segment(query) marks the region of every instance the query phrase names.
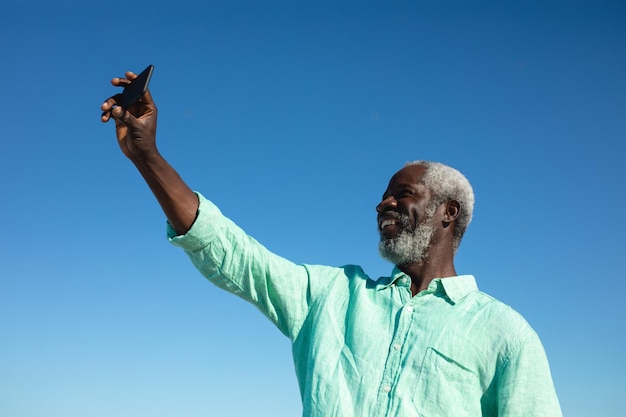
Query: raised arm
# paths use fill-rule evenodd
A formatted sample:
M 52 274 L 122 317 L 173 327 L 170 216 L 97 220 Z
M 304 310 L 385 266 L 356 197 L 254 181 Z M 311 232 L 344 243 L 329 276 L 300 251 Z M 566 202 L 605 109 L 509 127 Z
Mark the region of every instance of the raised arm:
M 137 168 L 154 194 L 173 228 L 180 234 L 184 234 L 189 230 L 195 219 L 198 207 L 198 199 L 194 192 L 189 188 L 179 175 L 160 154 L 156 146 L 157 108 L 148 90 L 137 103 L 125 110 L 116 105 L 122 94 L 108 98 L 101 107 L 102 113 L 101 121 L 107 123 L 111 118 L 115 121 L 118 144 L 125 156 L 129 158 Z M 117 87 L 123 87 L 138 76 L 131 72 L 126 72 L 126 78 L 115 78 L 110 82 Z

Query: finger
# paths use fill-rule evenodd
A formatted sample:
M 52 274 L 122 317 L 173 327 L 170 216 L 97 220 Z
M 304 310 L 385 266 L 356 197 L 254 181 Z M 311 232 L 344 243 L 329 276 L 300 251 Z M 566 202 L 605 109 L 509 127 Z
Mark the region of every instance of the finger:
M 126 78 L 116 77 L 111 80 L 111 84 L 117 87 L 123 87 L 127 86 L 131 81 L 130 80 Z
M 104 113 L 109 111 L 120 102 L 122 95 L 123 94 L 117 94 L 113 96 L 106 99 L 104 103 L 102 104 L 101 109 Z
M 110 112 L 111 116 L 116 120 L 127 126 L 131 126 L 134 125 L 137 119 L 128 111 L 124 109 L 120 106 L 115 106 Z

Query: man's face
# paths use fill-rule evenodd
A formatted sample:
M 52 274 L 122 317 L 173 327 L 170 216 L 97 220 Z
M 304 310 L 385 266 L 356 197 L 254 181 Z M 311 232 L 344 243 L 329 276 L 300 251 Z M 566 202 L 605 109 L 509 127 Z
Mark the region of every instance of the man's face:
M 408 165 L 393 176 L 386 191 L 383 195 L 382 202 L 377 206 L 378 216 L 378 227 L 381 238 L 379 245 L 379 250 L 382 256 L 397 265 L 404 265 L 417 262 L 421 262 L 427 259 L 428 252 L 435 230 L 433 219 L 436 207 L 429 204 L 431 200 L 430 190 L 420 182 L 421 177 L 425 171 L 425 167 L 421 165 Z

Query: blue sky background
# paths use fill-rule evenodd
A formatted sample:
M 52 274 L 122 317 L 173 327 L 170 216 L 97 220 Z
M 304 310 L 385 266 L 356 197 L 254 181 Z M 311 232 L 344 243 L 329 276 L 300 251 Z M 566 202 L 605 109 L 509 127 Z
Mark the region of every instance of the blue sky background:
M 391 175 L 408 160 L 427 159 L 448 163 L 464 172 L 476 190 L 475 216 L 457 257 L 457 272 L 475 274 L 480 288 L 521 312 L 540 335 L 547 351 L 564 416 L 624 416 L 626 383 L 623 261 L 625 254 L 624 144 L 626 123 L 626 3 L 622 1 L 363 1 L 43 2 L 4 0 L 0 1 L 1 96 L 0 209 L 5 229 L 0 245 L 0 417 L 209 416 L 296 416 L 302 412 L 287 339 L 250 305 L 213 287 L 193 269 L 183 253 L 165 241 L 165 218 L 138 173 L 117 148 L 112 124 L 100 124 L 99 105 L 115 91 L 109 79 L 155 64 L 151 90 L 159 108 L 159 143 L 162 152 L 192 187 L 218 203 L 222 211 L 270 249 L 297 262 L 362 265 L 372 278 L 390 273 L 391 266 L 378 256 L 375 209 Z

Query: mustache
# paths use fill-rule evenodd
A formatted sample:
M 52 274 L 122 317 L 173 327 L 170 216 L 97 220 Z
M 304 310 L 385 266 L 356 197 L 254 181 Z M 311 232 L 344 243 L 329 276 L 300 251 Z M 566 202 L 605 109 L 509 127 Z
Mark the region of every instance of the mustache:
M 401 213 L 397 211 L 391 210 L 387 210 L 387 211 L 380 213 L 378 217 L 380 218 L 383 217 L 390 217 L 395 219 L 399 221 L 403 228 L 410 228 L 411 224 L 409 216 L 407 214 Z

